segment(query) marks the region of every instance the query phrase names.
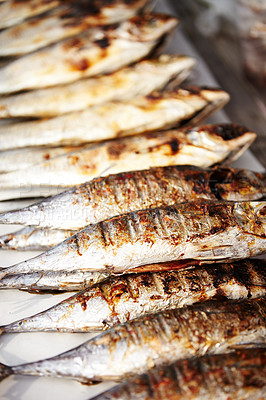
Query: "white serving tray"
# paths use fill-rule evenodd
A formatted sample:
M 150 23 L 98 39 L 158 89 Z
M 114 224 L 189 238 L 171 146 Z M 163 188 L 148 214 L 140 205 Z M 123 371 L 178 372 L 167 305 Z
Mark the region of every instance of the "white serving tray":
M 0 400 L 45 400 L 49 399 L 66 400 L 82 400 L 89 399 L 113 385 L 113 383 L 107 383 L 89 387 L 70 380 L 50 378 L 16 377 L 12 376 L 0 383 Z M 90 334 L 43 333 L 23 334 L 13 334 L 0 336 L 0 362 L 12 365 L 33 361 L 44 358 L 50 357 L 72 348 L 84 342 L 94 335 Z M 70 296 L 69 293 L 57 295 L 46 294 L 42 295 L 32 294 L 16 290 L 0 291 L 0 326 L 43 310 Z M 210 71 L 193 46 L 186 39 L 179 28 L 173 36 L 167 52 L 191 55 L 197 59 L 198 64 L 192 75 L 192 82 L 202 85 L 218 86 Z M 1 250 L 0 255 L 0 267 L 7 266 L 37 255 L 37 252 L 29 252 L 7 251 Z M 235 167 L 251 169 L 257 171 L 264 171 L 263 167 L 248 150 L 234 165 Z M 30 203 L 26 200 L 16 201 L 0 202 L 0 211 L 21 207 Z M 209 122 L 227 122 L 228 118 L 224 112 L 220 111 L 211 118 Z M 158 0 L 156 10 L 174 14 L 163 0 Z M 0 234 L 11 232 L 21 227 L 0 225 Z

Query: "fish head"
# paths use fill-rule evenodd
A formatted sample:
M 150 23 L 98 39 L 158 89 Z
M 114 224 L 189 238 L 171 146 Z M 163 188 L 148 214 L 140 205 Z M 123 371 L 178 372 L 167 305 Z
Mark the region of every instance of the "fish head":
M 163 36 L 169 33 L 177 26 L 178 22 L 177 18 L 164 14 L 147 13 L 146 15 L 136 16 L 122 23 L 117 30 L 115 34 L 119 38 L 128 40 L 144 42 L 149 41 L 157 40 Z
M 228 155 L 222 164 L 229 164 L 241 156 L 250 146 L 256 138 L 256 134 L 245 127 L 237 124 L 229 123 L 224 124 L 220 124 L 204 125 L 199 128 L 189 128 L 184 132 L 188 138 L 194 145 L 206 148 L 212 151 L 217 151 L 217 149 L 223 151 L 227 147 Z

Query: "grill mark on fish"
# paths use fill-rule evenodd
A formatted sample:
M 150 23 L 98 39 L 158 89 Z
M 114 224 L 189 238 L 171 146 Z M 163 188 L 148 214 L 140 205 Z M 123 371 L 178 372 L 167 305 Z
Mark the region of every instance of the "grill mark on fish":
M 154 399 L 161 400 L 167 399 L 178 400 L 186 400 L 194 398 L 210 398 L 214 397 L 236 399 L 262 398 L 266 384 L 264 375 L 265 365 L 265 348 L 254 346 L 253 350 L 248 348 L 232 351 L 228 354 L 214 355 L 209 355 L 192 359 L 187 359 L 168 365 L 157 367 L 142 375 L 138 375 L 93 398 L 93 400 L 114 400 L 120 398 L 131 400 L 135 399 L 136 397 L 148 400 Z
M 236 138 L 233 142 L 227 143 L 215 137 L 209 136 L 200 128 L 185 130 L 168 131 L 163 133 L 141 134 L 136 137 L 129 137 L 114 141 L 109 141 L 95 145 L 90 145 L 79 151 L 70 153 L 69 155 L 59 157 L 38 165 L 32 170 L 23 170 L 23 187 L 27 189 L 30 185 L 31 192 L 38 189 L 40 192 L 40 187 L 47 186 L 45 193 L 46 197 L 50 189 L 53 193 L 55 189 L 68 187 L 76 183 L 80 183 L 90 178 L 95 178 L 95 175 L 106 175 L 110 173 L 122 172 L 129 169 L 143 169 L 157 165 L 182 164 L 187 163 L 201 166 L 213 164 L 214 160 L 222 162 L 225 157 L 230 153 L 231 159 L 235 159 L 241 155 L 242 150 L 239 151 L 239 139 L 241 143 L 245 142 L 245 146 L 250 145 L 255 138 L 255 134 L 251 132 L 247 133 L 244 137 Z M 18 184 L 19 181 L 19 196 L 23 195 L 22 189 L 21 172 L 12 172 L 14 173 L 1 174 L 0 179 L 1 189 L 1 199 L 12 198 L 13 193 L 9 194 L 9 190 L 14 190 L 17 196 Z M 165 144 L 169 138 L 178 137 L 182 142 L 182 148 L 177 156 L 172 158 L 165 150 Z M 119 160 L 114 163 L 109 159 L 108 148 L 115 143 L 126 144 L 124 152 Z M 154 149 L 151 156 L 149 154 L 149 147 Z M 219 145 L 219 153 L 215 152 Z M 74 157 L 75 163 L 71 162 Z M 7 195 L 5 190 L 9 189 Z M 91 158 L 95 161 L 90 162 Z M 56 175 L 53 171 L 57 171 Z M 127 163 L 124 162 L 128 159 Z
M 187 307 L 179 311 L 175 310 L 164 312 L 134 320 L 110 329 L 76 348 L 57 356 L 46 360 L 9 367 L 1 366 L 1 372 L 2 378 L 9 374 L 36 375 L 60 377 L 69 377 L 87 383 L 94 381 L 103 381 L 111 378 L 118 381 L 133 374 L 146 372 L 151 366 L 156 366 L 186 358 L 190 358 L 211 353 L 220 354 L 229 351 L 232 346 L 248 344 L 251 340 L 258 345 L 264 343 L 265 331 L 265 299 L 223 302 L 209 302 Z M 99 365 L 99 356 L 102 361 Z M 75 360 L 74 365 L 70 363 Z
M 111 139 L 122 136 L 129 136 L 139 134 L 145 131 L 162 130 L 168 127 L 183 125 L 182 119 L 182 115 L 186 115 L 189 119 L 191 124 L 195 123 L 193 112 L 195 109 L 200 110 L 204 109 L 204 104 L 201 100 L 201 96 L 196 97 L 188 91 L 185 92 L 177 87 L 176 89 L 167 90 L 164 95 L 157 98 L 155 104 L 149 102 L 142 97 L 131 99 L 122 103 L 114 101 L 87 109 L 52 118 L 47 120 L 43 120 L 24 122 L 19 122 L 10 126 L 4 126 L 0 131 L 0 142 L 2 150 L 7 150 L 18 148 L 32 147 L 37 145 L 42 146 L 79 145 L 90 142 Z M 216 96 L 211 101 L 212 112 L 218 108 L 223 106 L 229 99 L 227 93 L 221 91 L 218 93 L 209 89 L 208 94 Z M 75 64 L 78 63 L 78 68 L 87 68 L 87 63 L 84 64 L 83 60 L 75 59 Z M 13 139 L 19 129 L 20 133 L 20 140 L 14 144 Z M 128 123 L 125 122 L 125 115 L 128 115 Z M 36 127 L 38 127 L 38 135 L 36 135 Z M 79 120 L 78 126 L 76 120 Z M 171 150 L 170 154 L 174 155 Z
M 124 272 L 129 269 L 154 262 L 160 262 L 192 258 L 204 260 L 233 259 L 243 258 L 252 255 L 263 254 L 265 246 L 265 224 L 264 217 L 258 216 L 258 212 L 265 207 L 265 202 L 213 202 L 204 200 L 184 203 L 132 212 L 115 217 L 90 226 L 47 252 L 27 261 L 0 271 L 0 278 L 11 273 L 30 272 L 39 271 L 41 261 L 41 270 L 57 270 L 79 268 L 83 270 L 105 270 L 105 262 L 117 272 Z M 71 248 L 71 243 L 78 240 L 78 252 L 84 257 L 77 259 Z M 134 241 L 128 229 L 128 220 L 136 236 Z M 104 243 L 100 230 L 104 231 L 107 243 Z M 158 228 L 157 215 L 161 222 Z M 167 235 L 162 234 L 162 225 Z M 181 215 L 184 222 L 180 223 Z M 255 223 L 249 222 L 255 219 Z M 261 223 L 257 223 L 257 218 Z
M 49 331 L 70 331 L 80 332 L 107 329 L 119 323 L 123 323 L 147 314 L 151 314 L 168 309 L 179 308 L 200 302 L 204 302 L 210 299 L 229 300 L 256 298 L 265 296 L 266 292 L 265 260 L 245 260 L 229 264 L 215 264 L 198 266 L 192 263 L 189 269 L 180 269 L 176 271 L 166 271 L 159 273 L 147 273 L 127 275 L 108 279 L 67 299 L 47 310 L 35 315 L 10 324 L 0 327 L 0 333 L 18 332 Z M 79 316 L 79 304 L 84 312 L 83 318 L 75 318 L 77 308 Z M 150 270 L 156 267 L 151 265 Z M 94 316 L 97 309 L 97 318 Z M 176 265 L 172 263 L 172 268 Z
M 100 38 L 110 38 L 110 44 L 108 48 L 103 49 L 91 41 L 91 33 L 87 30 L 80 34 L 76 37 L 79 42 L 78 48 L 72 45 L 72 37 L 33 52 L 10 63 L 2 69 L 0 89 L 2 93 L 16 92 L 21 90 L 53 86 L 74 81 L 84 77 L 93 76 L 113 71 L 130 64 L 147 55 L 156 44 L 162 35 L 168 33 L 176 27 L 177 23 L 177 19 L 165 15 L 145 14 L 146 15 L 136 17 L 121 23 L 116 29 L 112 26 L 109 26 L 104 29 L 98 28 Z M 80 59 L 89 64 L 91 67 L 81 71 L 75 68 L 75 63 L 79 64 Z M 28 68 L 31 64 L 32 75 L 30 76 L 25 72 Z M 110 56 L 110 62 L 102 61 L 105 55 Z M 130 42 L 130 52 L 126 48 L 126 42 Z M 127 57 L 122 56 L 126 53 Z

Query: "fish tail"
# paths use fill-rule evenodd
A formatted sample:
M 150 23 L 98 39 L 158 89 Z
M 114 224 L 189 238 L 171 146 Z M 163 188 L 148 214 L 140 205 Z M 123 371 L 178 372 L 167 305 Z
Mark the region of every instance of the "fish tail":
M 0 363 L 0 382 L 9 376 L 13 374 L 12 368 L 9 367 L 4 364 Z
M 9 243 L 11 242 L 13 238 L 13 234 L 6 234 L 8 235 L 4 235 L 0 236 L 0 247 L 1 249 L 5 249 L 10 248 L 10 247 Z
M 6 268 L 2 268 L 0 271 L 0 282 L 7 274 L 8 276 L 8 271 L 10 271 L 10 268 L 8 267 L 4 267 Z

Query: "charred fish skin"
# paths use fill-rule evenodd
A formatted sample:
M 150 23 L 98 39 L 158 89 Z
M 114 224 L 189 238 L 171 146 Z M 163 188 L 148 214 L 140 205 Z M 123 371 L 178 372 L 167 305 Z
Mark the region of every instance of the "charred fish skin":
M 243 345 L 250 343 L 260 344 L 265 342 L 265 300 L 261 299 L 240 301 L 203 303 L 178 310 L 171 310 L 131 321 L 114 327 L 79 346 L 58 356 L 36 362 L 10 367 L 13 374 L 26 375 L 35 375 L 72 378 L 85 383 L 98 382 L 105 380 L 120 380 L 137 373 L 142 373 L 155 366 L 173 362 L 181 359 L 210 354 L 220 354 L 229 351 L 232 346 Z M 8 373 L 3 366 L 3 373 Z
M 0 327 L 0 333 L 9 333 L 47 331 L 74 332 L 83 332 L 105 330 L 118 324 L 141 317 L 145 314 L 152 314 L 169 309 L 180 308 L 217 297 L 227 299 L 246 299 L 262 297 L 266 295 L 266 277 L 265 272 L 266 260 L 246 260 L 230 264 L 205 265 L 186 270 L 172 271 L 167 271 L 159 273 L 149 273 L 133 274 L 109 279 L 77 294 L 40 313 Z
M 258 255 L 265 254 L 266 246 L 266 202 L 219 202 L 198 200 L 198 201 L 183 203 L 175 205 L 143 210 L 122 215 L 91 225 L 58 245 L 36 257 L 6 268 L 0 271 L 0 279 L 7 275 L 22 273 L 54 270 L 81 270 L 123 273 L 130 269 L 148 264 L 179 260 L 225 261 L 242 259 Z
M 223 200 L 238 201 L 257 200 L 266 196 L 266 174 L 240 169 L 221 167 L 205 169 L 193 166 L 169 166 L 165 167 L 154 167 L 148 170 L 142 170 L 110 175 L 95 179 L 37 203 L 17 210 L 6 212 L 0 214 L 0 223 L 22 224 L 41 228 L 78 230 L 83 228 L 87 225 L 121 214 L 142 209 L 169 205 L 179 202 L 191 201 L 200 198 L 211 200 Z
M 166 399 L 177 400 L 208 400 L 213 399 L 228 400 L 228 398 L 235 400 L 259 400 L 263 398 L 266 388 L 265 374 L 266 356 L 265 348 L 261 347 L 250 349 L 243 349 L 226 354 L 205 356 L 199 358 L 180 361 L 173 364 L 162 367 L 154 368 L 146 374 L 133 378 L 93 398 L 93 400 L 162 400 Z
M 190 164 L 195 166 L 208 167 L 217 163 L 228 163 L 240 157 L 256 138 L 256 134 L 241 126 L 233 124 L 221 124 L 217 125 L 209 125 L 193 128 L 184 128 L 177 130 L 140 134 L 137 137 L 133 136 L 89 145 L 82 150 L 76 151 L 35 165 L 34 169 L 31 168 L 0 175 L 0 185 L 1 189 L 0 200 L 28 196 L 29 189 L 38 192 L 44 188 L 42 195 L 47 196 L 71 186 L 82 183 L 96 177 L 133 170 L 141 170 L 155 166 L 178 165 Z
M 109 102 L 95 107 L 49 119 L 17 123 L 7 126 L 0 127 L 0 149 L 5 150 L 35 146 L 42 146 L 79 145 L 90 142 L 96 142 L 125 136 L 134 135 L 147 131 L 161 130 L 172 127 L 185 125 L 189 121 L 192 125 L 195 117 L 198 123 L 202 114 L 206 118 L 206 112 L 211 113 L 223 106 L 229 99 L 229 95 L 224 91 L 211 88 L 207 89 L 198 87 L 198 92 L 177 88 L 165 90 L 161 93 L 153 93 L 147 96 L 143 96 L 123 102 Z
M 110 74 L 86 79 L 65 85 L 57 86 L 50 88 L 40 89 L 33 92 L 29 92 L 11 95 L 0 99 L 0 118 L 17 117 L 51 117 L 70 112 L 78 111 L 90 107 L 109 101 L 116 100 L 127 100 L 134 97 L 147 95 L 155 90 L 162 89 L 171 81 L 174 81 L 176 85 L 180 84 L 189 74 L 195 64 L 195 60 L 187 56 L 163 54 L 157 58 L 149 60 L 143 60 L 131 66 L 123 68 Z
M 91 41 L 92 34 L 90 30 L 74 37 L 63 40 L 58 43 L 19 58 L 1 69 L 0 82 L 0 93 L 6 93 L 29 89 L 51 86 L 72 82 L 81 78 L 111 72 L 137 61 L 147 56 L 163 37 L 175 28 L 178 22 L 176 18 L 161 14 L 146 14 L 143 16 L 136 16 L 124 22 L 117 26 L 110 25 L 104 30 L 98 27 L 98 40 Z M 26 72 L 30 65 L 31 72 Z
M 20 25 L 13 26 L 0 33 L 0 56 L 6 56 L 19 55 L 28 53 L 68 37 L 76 35 L 85 30 L 95 26 L 112 24 L 117 23 L 132 17 L 143 10 L 151 7 L 153 1 L 147 0 L 140 0 L 132 1 L 128 4 L 120 0 L 114 0 L 108 3 L 103 1 L 97 2 L 93 1 L 87 2 L 81 1 L 64 4 L 60 7 L 53 10 L 48 14 L 33 18 L 29 21 L 22 22 Z

